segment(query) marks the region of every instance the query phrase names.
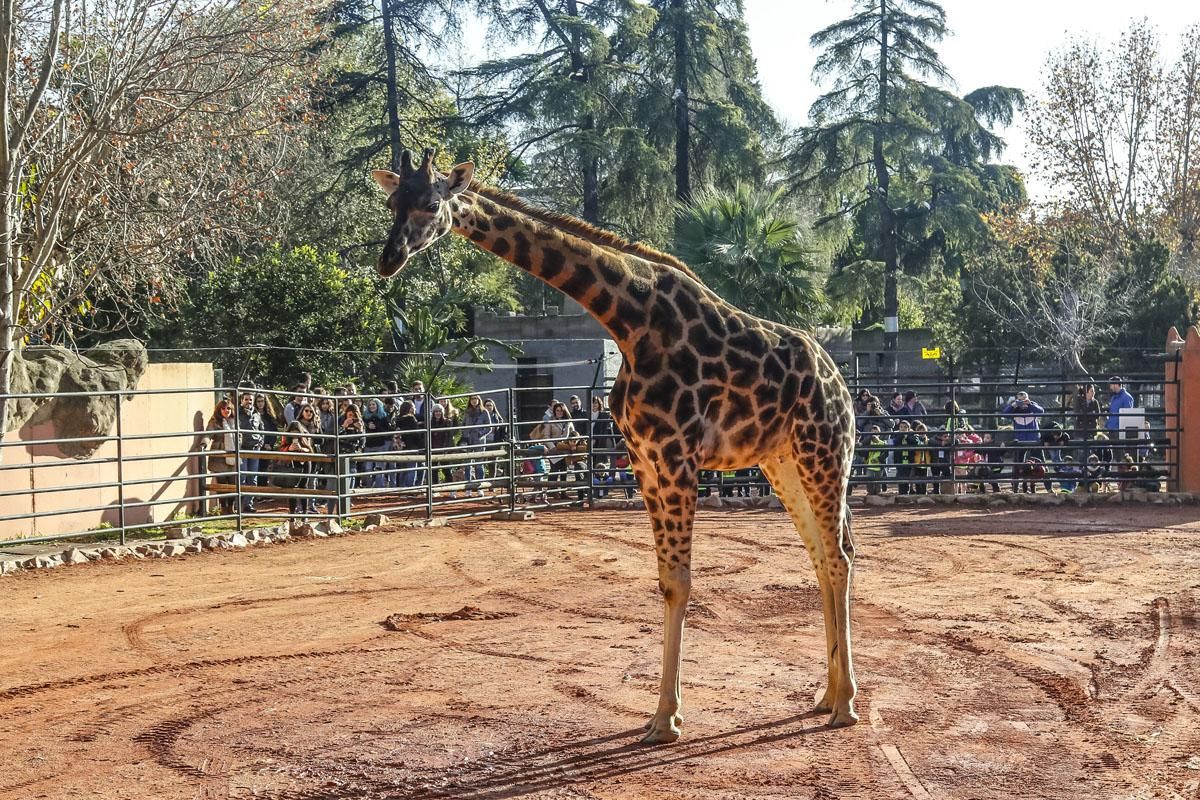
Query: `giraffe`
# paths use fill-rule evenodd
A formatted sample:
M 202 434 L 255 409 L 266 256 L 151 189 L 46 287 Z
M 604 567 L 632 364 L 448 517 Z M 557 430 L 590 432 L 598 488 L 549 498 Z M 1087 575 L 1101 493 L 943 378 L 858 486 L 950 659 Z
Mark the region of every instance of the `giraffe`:
M 426 148 L 419 166 L 405 150 L 399 174 L 380 169 L 370 173 L 385 193 L 393 219 L 377 269 L 382 277 L 394 276 L 412 256 L 452 230 L 577 300 L 612 335 L 624 358 L 610 396 L 610 412 L 629 449 L 630 461 L 651 522 L 661 593 L 664 599 L 664 642 L 659 701 L 642 742 L 650 745 L 676 741 L 682 724 L 680 674 L 684 620 L 691 589 L 691 544 L 700 470 L 728 470 L 760 465 L 798 531 L 816 572 L 822 600 L 826 640 L 827 686 L 813 713 L 829 713 L 829 727 L 853 725 L 857 720 L 850 637 L 850 588 L 854 558 L 847 495 L 854 441 L 851 397 L 833 361 L 808 333 L 755 317 L 732 307 L 707 288 L 682 261 L 641 244 L 630 243 L 571 217 L 554 214 L 475 181 L 473 162 L 460 163 L 444 175 L 433 166 L 434 151 Z

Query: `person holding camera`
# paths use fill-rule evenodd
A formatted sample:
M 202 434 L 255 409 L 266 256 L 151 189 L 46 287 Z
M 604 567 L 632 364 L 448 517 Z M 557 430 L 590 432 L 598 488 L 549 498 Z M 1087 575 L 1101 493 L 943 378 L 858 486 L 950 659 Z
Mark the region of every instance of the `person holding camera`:
M 1020 391 L 1000 410 L 1000 415 L 1012 418 L 1014 435 L 1014 462 L 1019 465 L 1027 463 L 1030 457 L 1041 463 L 1039 418 L 1045 413 L 1045 409 L 1039 404 L 1031 400 L 1027 391 Z M 1020 492 L 1020 481 L 1015 479 L 1015 473 L 1019 470 L 1014 470 L 1013 492 Z

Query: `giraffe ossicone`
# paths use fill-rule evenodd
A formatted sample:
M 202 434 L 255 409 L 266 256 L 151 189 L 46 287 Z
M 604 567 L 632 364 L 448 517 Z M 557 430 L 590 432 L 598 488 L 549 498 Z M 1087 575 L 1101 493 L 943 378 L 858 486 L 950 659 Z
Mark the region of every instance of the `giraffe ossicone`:
M 824 606 L 828 683 L 815 711 L 828 712 L 832 728 L 857 721 L 850 637 L 850 589 L 854 557 L 847 497 L 854 442 L 852 400 L 836 365 L 810 334 L 739 311 L 714 294 L 678 259 L 595 228 L 579 220 L 545 211 L 473 180 L 474 166 L 468 161 L 443 174 L 436 169 L 433 150 L 426 150 L 418 166 L 406 150 L 399 174 L 377 169 L 371 175 L 384 190 L 393 219 L 377 269 L 384 277 L 396 274 L 408 259 L 451 230 L 574 298 L 610 332 L 624 359 L 610 396 L 611 413 L 628 446 L 631 464 L 651 520 L 661 590 L 665 601 L 664 649 L 659 701 L 642 742 L 664 744 L 680 736 L 680 672 L 684 619 L 691 588 L 691 544 L 700 469 L 734 469 L 760 465 L 794 523 L 814 566 Z

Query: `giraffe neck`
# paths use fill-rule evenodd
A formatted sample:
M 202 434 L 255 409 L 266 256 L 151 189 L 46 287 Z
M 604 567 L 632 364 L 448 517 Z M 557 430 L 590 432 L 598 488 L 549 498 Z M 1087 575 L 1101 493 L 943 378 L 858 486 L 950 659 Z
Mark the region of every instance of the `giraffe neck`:
M 632 345 L 646 328 L 656 273 L 671 268 L 599 246 L 513 208 L 503 206 L 493 200 L 467 190 L 452 200 L 453 230 L 574 299 L 607 329 L 619 346 Z

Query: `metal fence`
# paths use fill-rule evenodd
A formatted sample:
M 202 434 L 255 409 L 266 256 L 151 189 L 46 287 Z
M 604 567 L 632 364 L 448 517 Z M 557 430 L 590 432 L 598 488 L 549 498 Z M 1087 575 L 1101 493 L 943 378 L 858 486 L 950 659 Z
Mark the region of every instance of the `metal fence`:
M 53 516 L 104 514 L 79 529 L 9 539 L 0 546 L 63 539 L 163 534 L 173 525 L 242 526 L 267 520 L 354 520 L 373 514 L 455 518 L 593 503 L 604 497 L 635 497 L 636 487 L 622 439 L 615 429 L 576 418 L 572 437 L 546 428 L 541 413 L 549 399 L 577 395 L 585 412 L 607 387 L 539 387 L 478 393 L 494 403 L 503 421 L 471 427 L 461 419 L 440 427 L 429 410 L 439 401 L 463 407 L 470 395 L 418 398 L 423 404 L 419 427 L 397 436 L 393 430 L 365 439 L 353 432 L 306 434 L 314 452 L 280 451 L 285 431 L 266 432 L 261 449 L 238 421 L 239 393 L 264 394 L 279 409 L 297 393 L 256 389 L 201 389 L 12 395 L 32 401 L 105 398 L 115 405 L 115 426 L 105 436 L 29 441 L 10 436 L 0 448 L 36 447 L 44 459 L 17 463 L 0 457 L 0 471 L 28 470 L 32 488 L 0 490 L 0 522 L 12 527 Z M 1094 428 L 1072 408 L 1079 380 L 1039 378 L 1016 386 L 1010 378 L 977 376 L 868 385 L 849 382 L 853 395 L 865 388 L 887 405 L 894 391 L 918 393 L 927 414 L 861 414 L 851 493 L 1098 492 L 1134 488 L 1156 491 L 1173 487 L 1179 419 L 1163 407 L 1168 385 L 1161 374 L 1126 377 L 1140 410 L 1109 423 L 1106 386 L 1098 387 L 1102 411 Z M 133 399 L 156 394 L 185 396 L 197 413 L 189 430 L 128 434 L 126 415 Z M 746 496 L 770 494 L 770 487 L 755 468 L 728 472 L 701 472 L 701 495 Z M 1036 433 L 1014 431 L 1008 400 L 1022 390 L 1043 408 Z M 65 467 L 90 467 L 99 479 L 44 485 L 34 474 Z M 220 399 L 230 397 L 234 408 L 232 429 L 208 430 Z M 93 505 L 39 499 L 83 492 L 108 493 L 110 500 Z M 375 396 L 308 396 L 314 404 L 369 403 Z M 93 455 L 70 459 L 49 456 L 56 448 L 87 444 Z M 32 509 L 14 512 L 8 499 L 24 494 Z M 474 430 L 484 434 L 477 444 L 468 443 Z M 145 487 L 154 487 L 154 496 L 142 497 Z

